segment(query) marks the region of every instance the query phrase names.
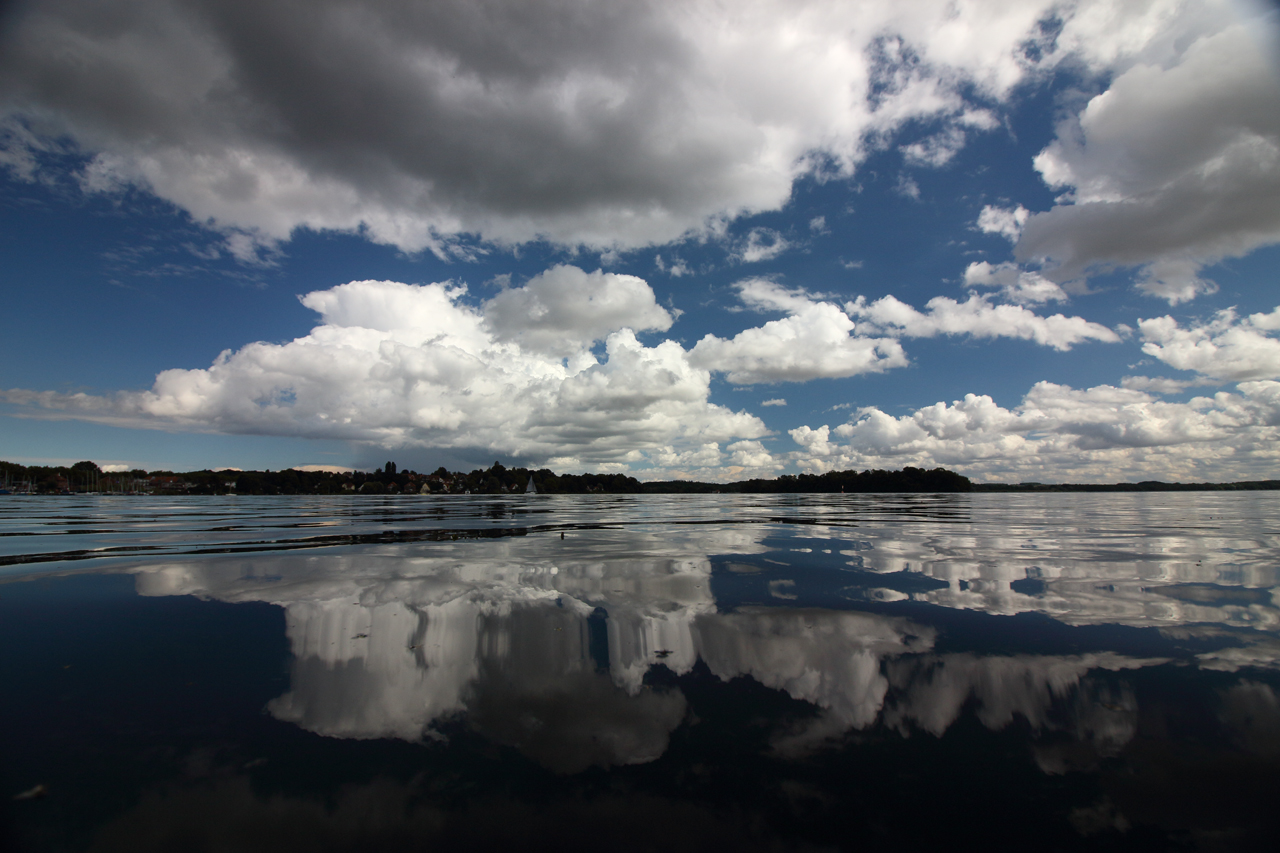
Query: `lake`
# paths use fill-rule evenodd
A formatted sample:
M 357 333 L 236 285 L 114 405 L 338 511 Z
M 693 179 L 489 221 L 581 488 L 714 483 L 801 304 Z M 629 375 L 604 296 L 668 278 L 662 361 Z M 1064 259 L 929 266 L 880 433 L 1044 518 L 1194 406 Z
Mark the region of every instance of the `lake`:
M 967 844 L 999 849 L 1270 850 L 1280 828 L 1280 492 L 1050 494 L 516 496 L 212 498 L 116 497 L 0 497 L 0 838 L 14 850 L 915 850 Z

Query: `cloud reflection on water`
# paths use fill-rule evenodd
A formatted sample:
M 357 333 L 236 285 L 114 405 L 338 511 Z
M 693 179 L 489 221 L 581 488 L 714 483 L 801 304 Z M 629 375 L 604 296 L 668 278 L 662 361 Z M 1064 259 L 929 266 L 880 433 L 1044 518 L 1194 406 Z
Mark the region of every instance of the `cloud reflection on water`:
M 1162 663 L 1166 659 L 1101 652 L 1065 655 L 937 653 L 938 628 L 914 617 L 792 603 L 815 571 L 885 578 L 869 568 L 951 578 L 945 588 L 898 594 L 918 602 L 972 607 L 977 596 L 996 613 L 1067 606 L 1061 621 L 1177 625 L 1181 618 L 1207 616 L 1226 630 L 1241 622 L 1237 608 L 1189 603 L 1136 591 L 1131 596 L 1085 591 L 1051 578 L 1045 587 L 1057 596 L 1020 594 L 1009 586 L 1020 569 L 978 567 L 989 586 L 963 592 L 943 554 L 960 551 L 1017 554 L 1017 539 L 935 529 L 917 541 L 890 540 L 873 522 L 855 532 L 814 524 L 785 542 L 774 524 L 577 530 L 569 540 L 540 536 L 192 560 L 135 568 L 137 589 L 144 595 L 194 594 L 229 601 L 266 601 L 283 607 L 294 660 L 290 690 L 269 704 L 271 714 L 324 736 L 351 738 L 439 739 L 441 728 L 458 721 L 558 772 L 653 761 L 666 750 L 669 736 L 686 718 L 680 690 L 646 684 L 646 675 L 659 664 L 680 677 L 701 663 L 722 682 L 745 676 L 817 708 L 817 716 L 774 733 L 773 746 L 780 755 L 796 754 L 878 722 L 904 733 L 943 734 L 971 702 L 981 723 L 994 731 L 1021 717 L 1036 731 L 1068 732 L 1093 758 L 1045 746 L 1040 766 L 1055 772 L 1115 751 L 1133 731 L 1116 699 L 1097 698 L 1089 673 L 1122 671 Z M 711 589 L 720 577 L 750 578 L 763 567 L 795 577 L 766 585 L 771 606 L 718 602 Z M 1264 614 L 1251 624 L 1274 624 L 1274 607 L 1260 600 L 1242 610 Z M 1061 578 L 1082 565 L 1067 549 L 1055 555 Z M 1104 574 L 1135 564 L 1096 560 L 1091 571 Z M 1164 576 L 1190 582 L 1206 574 L 1175 570 Z
M 116 791 L 122 769 L 150 759 L 155 783 L 90 849 L 187 849 L 195 838 L 246 849 L 345 847 L 403 841 L 414 849 L 514 848 L 543 837 L 555 848 L 780 849 L 800 835 L 812 848 L 937 849 L 963 836 L 995 849 L 1111 846 L 1270 849 L 1276 833 L 1269 793 L 1280 780 L 1280 646 L 1274 589 L 1280 554 L 1275 494 L 1109 495 L 955 495 L 394 499 L 68 500 L 14 525 L 0 517 L 5 555 L 53 555 L 83 545 L 89 561 L 5 565 L 8 642 L 40 653 L 9 658 L 19 669 L 14 705 L 31 707 L 32 770 L 63 749 L 74 755 L 71 780 L 95 765 Z M 74 719 L 85 736 L 68 747 L 49 697 L 91 675 Z M 128 572 L 147 601 L 81 598 L 122 584 L 85 567 Z M 56 807 L 67 781 L 41 776 L 55 793 L 37 807 Z M 88 645 L 98 650 L 99 670 L 67 652 Z

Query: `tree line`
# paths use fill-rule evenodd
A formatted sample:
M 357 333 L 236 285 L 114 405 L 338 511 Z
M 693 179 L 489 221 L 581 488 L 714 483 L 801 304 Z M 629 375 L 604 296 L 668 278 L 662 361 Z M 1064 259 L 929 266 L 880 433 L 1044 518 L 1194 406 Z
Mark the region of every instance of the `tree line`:
M 53 494 L 98 493 L 298 495 L 303 494 L 496 494 L 525 492 L 531 482 L 539 494 L 739 493 L 849 493 L 1011 491 L 1060 492 L 1238 490 L 1280 490 L 1280 479 L 1229 483 L 1168 483 L 1157 481 L 1112 484 L 972 483 L 967 477 L 944 468 L 923 469 L 909 466 L 898 470 L 848 470 L 814 474 L 789 474 L 770 479 L 755 478 L 725 484 L 683 480 L 642 482 L 629 475 L 617 473 L 558 474 L 545 468 L 506 467 L 496 460 L 490 467 L 455 473 L 441 466 L 428 474 L 400 468 L 392 461 L 372 471 L 308 471 L 292 469 L 273 471 L 200 470 L 176 473 L 169 470 L 106 472 L 89 460 L 66 466 L 26 466 L 0 460 L 0 490 L 10 493 Z
M 70 466 L 26 466 L 0 460 L 0 488 L 10 493 L 55 494 L 98 493 L 299 495 L 304 494 L 494 494 L 524 492 L 531 479 L 537 492 L 558 494 L 613 493 L 641 493 L 643 485 L 635 478 L 620 474 L 558 474 L 548 469 L 509 468 L 496 461 L 490 468 L 455 473 L 442 467 L 428 474 L 398 467 L 393 461 L 372 471 L 331 472 L 290 469 L 271 471 L 204 470 L 181 472 L 136 469 L 123 472 L 104 472 L 92 461 L 82 461 Z
M 731 493 L 936 492 L 968 491 L 972 486 L 967 478 L 942 468 L 927 470 L 908 467 L 898 471 L 844 471 L 821 474 L 784 475 L 775 479 L 753 479 L 730 483 L 709 483 L 689 481 L 641 482 L 634 477 L 618 473 L 559 474 L 546 468 L 507 467 L 496 461 L 487 469 L 478 468 L 468 472 L 454 472 L 441 467 L 428 474 L 400 468 L 392 461 L 372 471 L 314 471 L 293 469 L 257 471 L 205 470 L 181 472 L 136 469 L 124 472 L 105 472 L 89 460 L 69 466 L 27 466 L 0 461 L 0 485 L 11 493 L 15 491 L 41 494 L 100 493 L 297 495 L 302 494 L 483 494 L 524 493 L 532 482 L 535 491 L 545 494 Z

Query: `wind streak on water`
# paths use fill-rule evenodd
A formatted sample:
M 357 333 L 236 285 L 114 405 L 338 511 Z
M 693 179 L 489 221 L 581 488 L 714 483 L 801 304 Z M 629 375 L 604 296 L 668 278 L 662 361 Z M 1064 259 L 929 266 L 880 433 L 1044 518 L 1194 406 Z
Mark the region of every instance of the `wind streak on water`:
M 410 497 L 400 498 L 312 497 L 164 498 L 160 497 L 14 498 L 0 505 L 0 566 L 22 563 L 113 557 L 141 552 L 159 555 L 209 552 L 216 549 L 305 547 L 385 541 L 388 536 L 404 539 L 477 534 L 477 530 L 561 530 L 606 525 L 785 522 L 846 524 L 886 514 L 893 517 L 960 518 L 965 509 L 939 496 L 909 496 L 843 504 L 786 497 L 690 496 L 543 496 L 522 497 Z
M 1206 616 L 1244 626 L 1277 628 L 1271 591 L 1280 581 L 1280 495 L 1262 492 L 1234 493 L 1134 494 L 522 496 L 360 498 L 346 497 L 164 497 L 6 498 L 0 505 L 0 573 L 12 575 L 38 570 L 65 570 L 66 563 L 122 565 L 175 557 L 526 536 L 579 535 L 591 529 L 690 530 L 675 537 L 692 556 L 706 557 L 705 542 L 713 529 L 738 531 L 742 555 L 757 569 L 836 567 L 866 578 L 926 578 L 933 583 L 861 583 L 879 597 L 915 596 L 941 605 L 1009 613 L 1035 609 L 1079 621 L 1151 619 L 1176 622 Z

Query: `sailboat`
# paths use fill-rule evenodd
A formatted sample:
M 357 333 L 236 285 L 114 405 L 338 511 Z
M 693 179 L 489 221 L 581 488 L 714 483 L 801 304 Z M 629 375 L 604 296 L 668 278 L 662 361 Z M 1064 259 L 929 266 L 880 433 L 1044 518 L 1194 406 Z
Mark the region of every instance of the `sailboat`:
M 532 475 L 531 475 L 525 489 L 525 494 L 537 494 L 537 489 L 533 479 Z

